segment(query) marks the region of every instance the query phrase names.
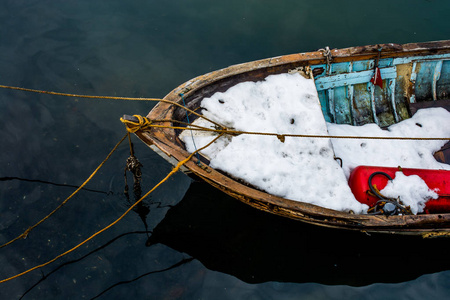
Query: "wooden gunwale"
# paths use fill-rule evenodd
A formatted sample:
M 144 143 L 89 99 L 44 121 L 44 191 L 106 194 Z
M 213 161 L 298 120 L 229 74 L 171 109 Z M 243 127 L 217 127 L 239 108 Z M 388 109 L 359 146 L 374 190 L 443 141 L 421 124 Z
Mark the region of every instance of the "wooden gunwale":
M 408 216 L 388 216 L 356 215 L 329 209 L 306 203 L 286 199 L 268 194 L 238 182 L 208 166 L 201 167 L 196 163 L 198 159 L 194 158 L 184 166 L 196 176 L 235 198 L 255 208 L 281 216 L 327 227 L 375 232 L 410 234 L 423 234 L 429 232 L 445 232 L 450 233 L 450 214 L 428 214 Z M 173 102 L 180 102 L 182 92 L 188 107 L 192 108 L 206 95 L 219 90 L 223 90 L 241 81 L 260 80 L 271 74 L 281 73 L 293 68 L 327 63 L 322 51 L 315 52 L 294 54 L 256 61 L 232 66 L 197 77 L 181 85 L 163 98 Z M 450 53 L 450 40 L 440 42 L 418 43 L 404 45 L 388 44 L 348 48 L 331 51 L 334 62 L 374 59 L 378 56 L 378 49 L 382 47 L 381 57 L 405 57 L 413 55 L 425 55 L 445 53 Z M 154 128 L 149 131 L 139 131 L 135 133 L 146 145 L 155 146 L 166 155 L 180 162 L 190 154 L 184 150 L 173 129 L 163 128 Z M 159 102 L 146 117 L 150 119 L 174 119 L 177 108 L 168 103 Z

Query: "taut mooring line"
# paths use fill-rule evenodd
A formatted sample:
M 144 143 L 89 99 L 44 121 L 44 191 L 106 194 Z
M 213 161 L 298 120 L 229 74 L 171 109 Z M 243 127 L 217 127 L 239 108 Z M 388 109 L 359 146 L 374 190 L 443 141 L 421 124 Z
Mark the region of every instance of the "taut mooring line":
M 74 251 L 94 238 L 98 235 L 102 233 L 115 225 L 121 220 L 140 203 L 155 190 L 161 185 L 165 182 L 193 157 L 197 152 L 202 150 L 208 147 L 224 134 L 220 134 L 214 139 L 209 143 L 203 147 L 192 153 L 186 158 L 178 163 L 167 176 L 163 179 L 150 190 L 143 196 L 127 209 L 121 216 L 111 223 L 100 230 L 96 232 L 86 239 L 70 249 L 60 254 L 54 258 L 46 262 L 31 268 L 27 270 L 15 275 L 2 280 L 0 280 L 0 284 L 22 276 L 30 272 L 48 265 L 52 263 L 62 257 Z M 126 134 L 122 139 L 119 144 L 128 136 Z
M 104 160 L 82 184 L 68 197 L 50 213 L 38 222 L 31 226 L 21 234 L 15 238 L 4 244 L 0 246 L 0 248 L 2 248 L 13 243 L 14 242 L 22 238 L 26 238 L 31 231 L 42 223 L 55 213 L 63 206 L 85 186 L 94 176 L 106 162 L 111 156 L 127 136 L 128 132 L 115 146 L 107 156 Z

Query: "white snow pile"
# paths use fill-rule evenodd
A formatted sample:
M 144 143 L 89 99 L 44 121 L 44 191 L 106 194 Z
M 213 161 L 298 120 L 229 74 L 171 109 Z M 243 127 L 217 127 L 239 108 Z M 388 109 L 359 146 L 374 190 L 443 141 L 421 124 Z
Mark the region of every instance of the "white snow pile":
M 433 199 L 437 199 L 439 194 L 429 189 L 425 181 L 417 175 L 413 175 L 407 176 L 403 174 L 404 173 L 399 171 L 395 173 L 395 177 L 392 181 L 388 181 L 388 183 L 383 190 L 380 191 L 382 195 L 391 198 L 396 198 L 400 197 L 400 199 L 405 206 L 410 206 L 411 212 L 414 214 L 416 214 L 424 211 L 425 205 L 428 200 Z
M 433 151 L 438 150 L 445 142 L 431 142 L 352 140 L 333 139 L 333 146 L 330 139 L 285 137 L 284 143 L 275 136 L 252 135 L 242 134 L 234 137 L 223 137 L 201 152 L 209 157 L 211 167 L 222 170 L 267 192 L 288 199 L 305 202 L 340 211 L 352 211 L 356 213 L 365 213 L 369 206 L 360 203 L 355 199 L 347 183 L 347 177 L 352 168 L 360 164 L 428 168 L 449 168 L 449 166 L 437 163 L 432 156 Z M 348 135 L 375 136 L 379 135 L 406 136 L 450 136 L 450 113 L 442 109 L 430 109 L 424 112 L 418 112 L 413 118 L 392 126 L 385 132 L 375 125 L 355 126 L 329 124 L 325 123 L 314 82 L 297 74 L 269 75 L 264 81 L 240 83 L 223 93 L 216 93 L 212 96 L 202 100 L 203 114 L 208 118 L 235 130 L 289 134 L 328 135 Z M 185 130 L 179 137 L 185 142 L 187 150 L 191 152 L 209 143 L 216 135 L 204 132 Z M 214 125 L 200 118 L 194 124 L 214 129 Z M 343 169 L 334 159 L 334 153 L 344 161 Z
M 433 158 L 433 153 L 440 149 L 447 141 L 427 140 L 422 141 L 414 140 L 372 140 L 366 139 L 362 140 L 350 139 L 332 139 L 335 155 L 343 159 L 343 168 L 347 178 L 350 172 L 358 165 L 365 165 L 410 168 L 435 169 L 450 169 L 450 165 L 440 163 Z M 340 125 L 327 123 L 328 131 L 330 135 L 339 136 L 360 136 L 391 137 L 427 137 L 446 138 L 450 136 L 450 113 L 446 110 L 442 108 L 429 108 L 417 111 L 415 115 L 411 118 L 390 126 L 385 131 L 375 124 L 367 124 L 362 126 Z

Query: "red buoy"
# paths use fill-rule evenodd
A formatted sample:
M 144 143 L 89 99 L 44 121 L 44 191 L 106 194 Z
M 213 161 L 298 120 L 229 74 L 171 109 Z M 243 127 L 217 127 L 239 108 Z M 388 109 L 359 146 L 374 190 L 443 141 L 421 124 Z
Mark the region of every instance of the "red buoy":
M 407 168 L 402 168 L 404 175 L 408 176 L 413 175 L 417 175 L 423 179 L 431 190 L 433 190 L 439 195 L 439 199 L 431 199 L 426 203 L 425 210 L 426 213 L 441 213 L 450 212 L 450 171 L 444 170 L 417 169 Z M 388 174 L 393 180 L 395 177 L 395 173 L 400 170 L 398 168 L 371 166 L 357 166 L 351 173 L 349 180 L 349 185 L 356 199 L 360 202 L 369 205 L 370 207 L 374 206 L 379 199 L 371 193 L 369 193 L 369 177 L 376 172 L 382 172 Z M 388 179 L 384 176 L 373 176 L 371 181 L 373 186 L 375 184 L 378 190 L 382 190 L 388 183 Z

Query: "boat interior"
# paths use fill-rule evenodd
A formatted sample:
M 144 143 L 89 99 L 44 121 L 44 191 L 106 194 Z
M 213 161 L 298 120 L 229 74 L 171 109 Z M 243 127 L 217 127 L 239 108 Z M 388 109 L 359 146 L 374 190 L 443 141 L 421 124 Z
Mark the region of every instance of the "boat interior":
M 191 109 L 199 111 L 199 101 L 217 92 L 223 92 L 239 82 L 263 80 L 267 74 L 277 74 L 285 72 L 299 71 L 313 79 L 316 86 L 323 114 L 327 122 L 358 126 L 370 123 L 375 123 L 383 128 L 411 117 L 419 108 L 442 107 L 450 111 L 450 53 L 411 56 L 403 57 L 383 57 L 381 50 L 371 58 L 362 60 L 333 62 L 331 55 L 327 57 L 326 62 L 311 65 L 309 71 L 311 75 L 305 74 L 305 66 L 298 66 L 294 63 L 269 68 L 262 72 L 257 69 L 234 76 L 224 78 L 204 87 L 186 98 L 186 106 Z M 438 161 L 450 164 L 450 141 L 439 151 L 434 155 Z M 183 108 L 176 108 L 174 112 L 174 119 L 193 122 L 198 116 L 187 114 Z M 376 67 L 380 72 L 382 83 L 380 87 L 371 83 Z M 206 164 L 208 158 L 202 158 Z M 182 132 L 178 129 L 177 136 Z

